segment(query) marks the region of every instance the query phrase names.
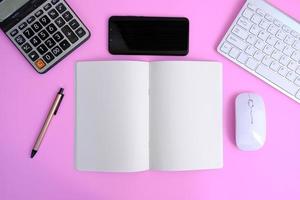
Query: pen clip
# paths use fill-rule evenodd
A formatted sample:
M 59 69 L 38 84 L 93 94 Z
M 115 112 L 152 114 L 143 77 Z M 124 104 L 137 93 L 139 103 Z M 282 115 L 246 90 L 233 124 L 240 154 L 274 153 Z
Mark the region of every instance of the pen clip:
M 61 103 L 64 96 L 64 94 L 59 94 L 62 95 L 60 99 L 54 112 L 54 115 L 56 115 L 60 106 Z

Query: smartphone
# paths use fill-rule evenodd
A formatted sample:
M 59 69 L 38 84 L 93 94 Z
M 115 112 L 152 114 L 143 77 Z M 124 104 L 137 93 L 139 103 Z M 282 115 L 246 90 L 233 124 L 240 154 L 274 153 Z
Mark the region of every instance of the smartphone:
M 112 54 L 139 55 L 174 55 L 183 56 L 188 54 L 189 38 L 189 20 L 184 17 L 149 17 L 127 16 L 113 16 L 109 18 L 109 42 L 108 40 L 109 48 L 109 52 Z

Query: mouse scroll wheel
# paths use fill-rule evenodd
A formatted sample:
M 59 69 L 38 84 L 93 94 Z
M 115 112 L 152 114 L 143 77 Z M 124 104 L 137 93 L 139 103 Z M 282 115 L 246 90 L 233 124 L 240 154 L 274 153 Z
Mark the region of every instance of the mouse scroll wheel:
M 251 109 L 252 108 L 254 107 L 254 103 L 252 99 L 249 99 L 248 101 L 248 105 Z

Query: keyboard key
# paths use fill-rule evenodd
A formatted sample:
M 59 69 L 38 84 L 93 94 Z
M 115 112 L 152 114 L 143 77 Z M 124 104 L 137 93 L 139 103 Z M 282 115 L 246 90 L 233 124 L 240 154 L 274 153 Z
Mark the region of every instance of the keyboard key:
M 247 30 L 249 30 L 251 26 L 252 25 L 250 21 L 243 17 L 242 17 L 238 20 L 238 24 Z
M 237 26 L 234 27 L 232 31 L 234 34 L 243 39 L 246 39 L 248 36 L 248 32 L 244 30 L 244 29 L 237 25 Z M 79 25 L 77 21 L 75 20 L 77 24 L 77 27 L 76 27 L 72 29 L 76 29 Z M 72 19 L 71 23 L 73 21 Z M 70 25 L 72 28 L 71 24 Z
M 241 53 L 239 52 L 241 51 L 236 48 L 232 48 L 230 52 L 229 51 L 229 56 L 233 58 L 237 58 L 237 56 Z
M 52 48 L 56 43 L 55 42 L 52 38 L 50 38 L 46 40 L 45 43 L 48 48 Z
M 294 39 L 291 35 L 287 35 L 285 39 L 284 40 L 285 43 L 289 45 L 292 45 L 293 44 L 295 40 Z
M 263 50 L 263 52 L 267 54 L 267 55 L 271 55 L 274 50 L 275 49 L 271 46 L 267 44 Z
M 50 20 L 48 16 L 44 15 L 44 16 L 39 19 L 39 20 L 43 26 L 45 26 L 49 24 L 50 22 Z
M 287 66 L 290 61 L 290 60 L 287 56 L 283 55 L 280 59 L 279 61 L 280 63 L 281 64 L 285 66 Z
M 258 35 L 258 33 L 259 33 L 261 29 L 255 24 L 253 24 L 250 30 L 250 32 L 254 34 L 254 35 Z
M 70 44 L 66 39 L 64 40 L 59 44 L 62 49 L 65 50 L 70 47 Z
M 267 29 L 270 24 L 265 20 L 262 20 L 260 24 L 259 23 L 259 27 L 264 28 L 262 29 Z
M 281 30 L 280 30 L 276 33 L 276 37 L 282 40 L 286 37 L 286 33 L 285 33 Z
M 47 53 L 43 56 L 43 58 L 47 63 L 49 63 L 55 58 L 51 52 L 49 52 Z
M 31 60 L 34 61 L 39 58 L 38 54 L 34 51 L 33 51 L 28 54 L 28 55 Z
M 44 68 L 46 66 L 45 62 L 41 59 L 37 59 L 39 60 L 35 61 L 35 66 L 40 69 Z
M 272 54 L 272 58 L 273 58 L 278 61 L 279 61 L 279 60 L 283 54 L 279 51 L 277 50 L 275 50 Z
M 35 20 L 35 17 L 34 16 L 30 16 L 27 20 L 27 23 L 30 24 Z
M 275 48 L 281 51 L 285 48 L 286 45 L 285 45 L 283 41 L 279 40 L 278 40 L 274 46 Z
M 18 35 L 15 39 L 16 42 L 20 45 L 21 45 L 25 42 L 25 38 L 21 35 Z
M 60 17 L 55 20 L 56 25 L 60 28 L 61 27 L 65 24 L 65 21 Z
M 79 27 L 81 28 L 78 28 L 76 31 L 75 29 L 75 33 L 78 35 L 76 36 L 79 36 L 80 38 L 83 37 L 86 33 L 83 28 Z
M 24 35 L 27 39 L 31 38 L 34 34 L 34 32 L 31 28 L 27 28 L 26 31 L 25 29 L 23 33 Z
M 293 59 L 300 64 L 300 51 L 294 51 L 294 52 L 291 57 Z
M 292 60 L 291 60 L 288 65 L 288 68 L 294 71 L 298 68 L 298 66 L 296 62 Z
M 259 62 L 252 58 L 249 58 L 246 63 L 246 66 L 251 69 L 253 70 L 258 66 Z
M 48 32 L 46 30 L 42 30 L 42 31 L 38 33 L 38 36 L 43 40 L 47 39 L 49 36 Z
M 253 4 L 250 3 L 246 6 L 249 8 L 253 10 L 254 11 L 256 11 L 257 7 Z
M 25 28 L 27 25 L 27 24 L 28 23 L 24 22 L 20 24 L 18 28 L 21 30 Z
M 286 76 L 286 77 L 289 81 L 294 82 L 295 80 L 298 76 L 295 72 L 291 71 L 289 71 Z
M 291 30 L 288 26 L 284 25 L 283 24 L 282 28 L 284 32 L 289 33 L 290 33 Z
M 237 37 L 231 34 L 231 35 L 228 36 L 227 39 L 228 42 L 242 50 L 244 50 L 247 46 L 247 44 L 243 41 Z
M 53 37 L 56 42 L 60 42 L 64 37 L 60 32 L 58 32 L 54 34 Z
M 30 40 L 31 44 L 35 47 L 38 46 L 41 42 L 41 40 L 36 36 L 35 36 Z
M 253 11 L 251 11 L 251 10 L 246 8 L 243 13 L 243 16 L 249 19 L 252 17 L 253 13 Z
M 250 34 L 246 40 L 247 42 L 253 45 L 255 44 L 256 40 L 257 40 L 255 35 L 251 34 Z
M 294 83 L 298 86 L 300 86 L 300 77 L 297 77 Z
M 55 9 L 53 9 L 49 11 L 48 14 L 50 17 L 50 18 L 55 19 L 57 17 L 58 17 L 59 14 L 58 13 Z
M 45 11 L 49 10 L 52 6 L 50 3 L 48 3 L 43 7 Z
M 259 32 L 261 33 L 258 34 L 258 38 L 263 39 L 261 40 L 266 40 L 268 37 L 269 35 L 270 34 L 263 30 Z
M 276 34 L 279 29 L 278 30 L 278 26 L 277 28 L 274 24 L 271 24 L 267 30 L 268 30 L 268 32 L 274 35 Z
M 265 48 L 266 43 L 260 39 L 259 38 L 255 44 L 255 47 L 261 50 L 263 50 L 264 46 Z
M 279 62 L 273 61 L 270 66 L 270 70 L 271 69 L 276 72 L 277 72 L 280 66 L 278 63 Z
M 296 98 L 300 99 L 300 89 L 296 95 Z
M 22 48 L 25 53 L 29 53 L 32 49 L 32 48 L 29 43 L 25 43 L 22 47 Z
M 262 65 L 261 65 L 257 68 L 256 72 L 262 76 L 267 79 L 271 82 L 278 86 L 290 94 L 295 95 L 299 88 L 294 84 L 290 82 L 290 81 L 278 74 L 279 73 L 274 72 L 267 67 Z
M 283 51 L 284 54 L 288 56 L 291 56 L 293 54 L 294 50 L 292 47 L 288 46 L 286 46 Z
M 62 14 L 62 17 L 68 22 L 69 21 L 73 18 L 72 14 L 68 11 L 66 11 L 66 12 Z
M 62 49 L 58 46 L 57 46 L 53 48 L 51 52 L 55 55 L 53 56 L 57 56 L 61 54 L 62 53 Z
M 50 24 L 50 25 L 46 27 L 46 29 L 50 34 L 54 33 L 57 29 L 53 23 Z
M 291 32 L 291 36 L 292 35 L 297 38 L 299 35 L 296 31 L 292 30 Z
M 37 47 L 37 51 L 42 55 L 48 51 L 47 47 L 43 44 L 41 44 L 41 45 Z
M 65 26 L 61 29 L 63 33 L 68 39 L 71 43 L 75 43 L 78 39 L 78 38 L 68 25 Z
M 269 67 L 273 60 L 270 56 L 265 56 L 263 60 L 262 61 L 263 64 Z
M 42 15 L 43 14 L 43 10 L 38 10 L 35 14 L 36 17 L 38 17 Z
M 275 19 L 274 22 L 275 25 L 279 27 L 283 26 L 282 25 L 282 24 L 279 20 Z
M 266 19 L 270 22 L 274 21 L 273 20 L 273 17 L 271 15 L 267 14 L 265 15 L 265 19 Z
M 54 5 L 60 1 L 58 0 L 51 0 L 51 3 Z
M 225 41 L 221 47 L 221 51 L 227 54 L 228 54 L 232 47 L 229 43 L 226 42 Z
M 42 26 L 39 22 L 35 22 L 31 27 L 35 32 L 39 32 L 42 28 Z
M 258 8 L 256 11 L 260 16 L 264 17 L 265 13 L 266 14 L 264 10 L 263 12 L 263 10 Z
M 256 14 L 252 16 L 251 21 L 256 24 L 259 24 L 260 23 L 262 18 L 258 15 Z
M 62 4 L 64 3 L 61 3 L 57 5 L 56 8 L 59 13 L 63 13 L 66 9 L 66 7 Z
M 255 52 L 254 57 L 256 60 L 261 61 L 265 55 L 259 50 Z
M 294 48 L 297 50 L 300 50 L 300 40 L 298 40 L 294 42 L 293 47 Z
M 69 22 L 70 27 L 74 30 L 79 27 L 79 23 L 74 19 Z
M 242 63 L 245 64 L 249 57 L 248 55 L 242 52 L 238 57 L 237 60 Z
M 17 28 L 16 30 L 15 28 L 14 30 L 10 32 L 10 34 L 12 37 L 15 36 L 18 32 Z
M 257 50 L 256 48 L 250 45 L 246 48 L 245 52 L 250 55 L 253 56 L 254 54 Z
M 279 70 L 278 69 L 278 73 L 282 76 L 285 77 L 289 71 L 287 67 L 283 66 L 281 66 Z

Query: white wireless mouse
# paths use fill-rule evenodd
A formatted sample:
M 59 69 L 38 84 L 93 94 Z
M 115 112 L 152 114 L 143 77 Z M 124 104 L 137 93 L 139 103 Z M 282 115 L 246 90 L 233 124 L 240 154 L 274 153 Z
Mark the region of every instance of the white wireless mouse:
M 252 151 L 260 149 L 264 145 L 266 138 L 266 123 L 265 106 L 262 97 L 256 94 L 252 93 L 240 93 L 236 98 L 235 104 L 236 114 L 235 112 L 236 118 L 236 143 L 239 149 L 246 151 Z

